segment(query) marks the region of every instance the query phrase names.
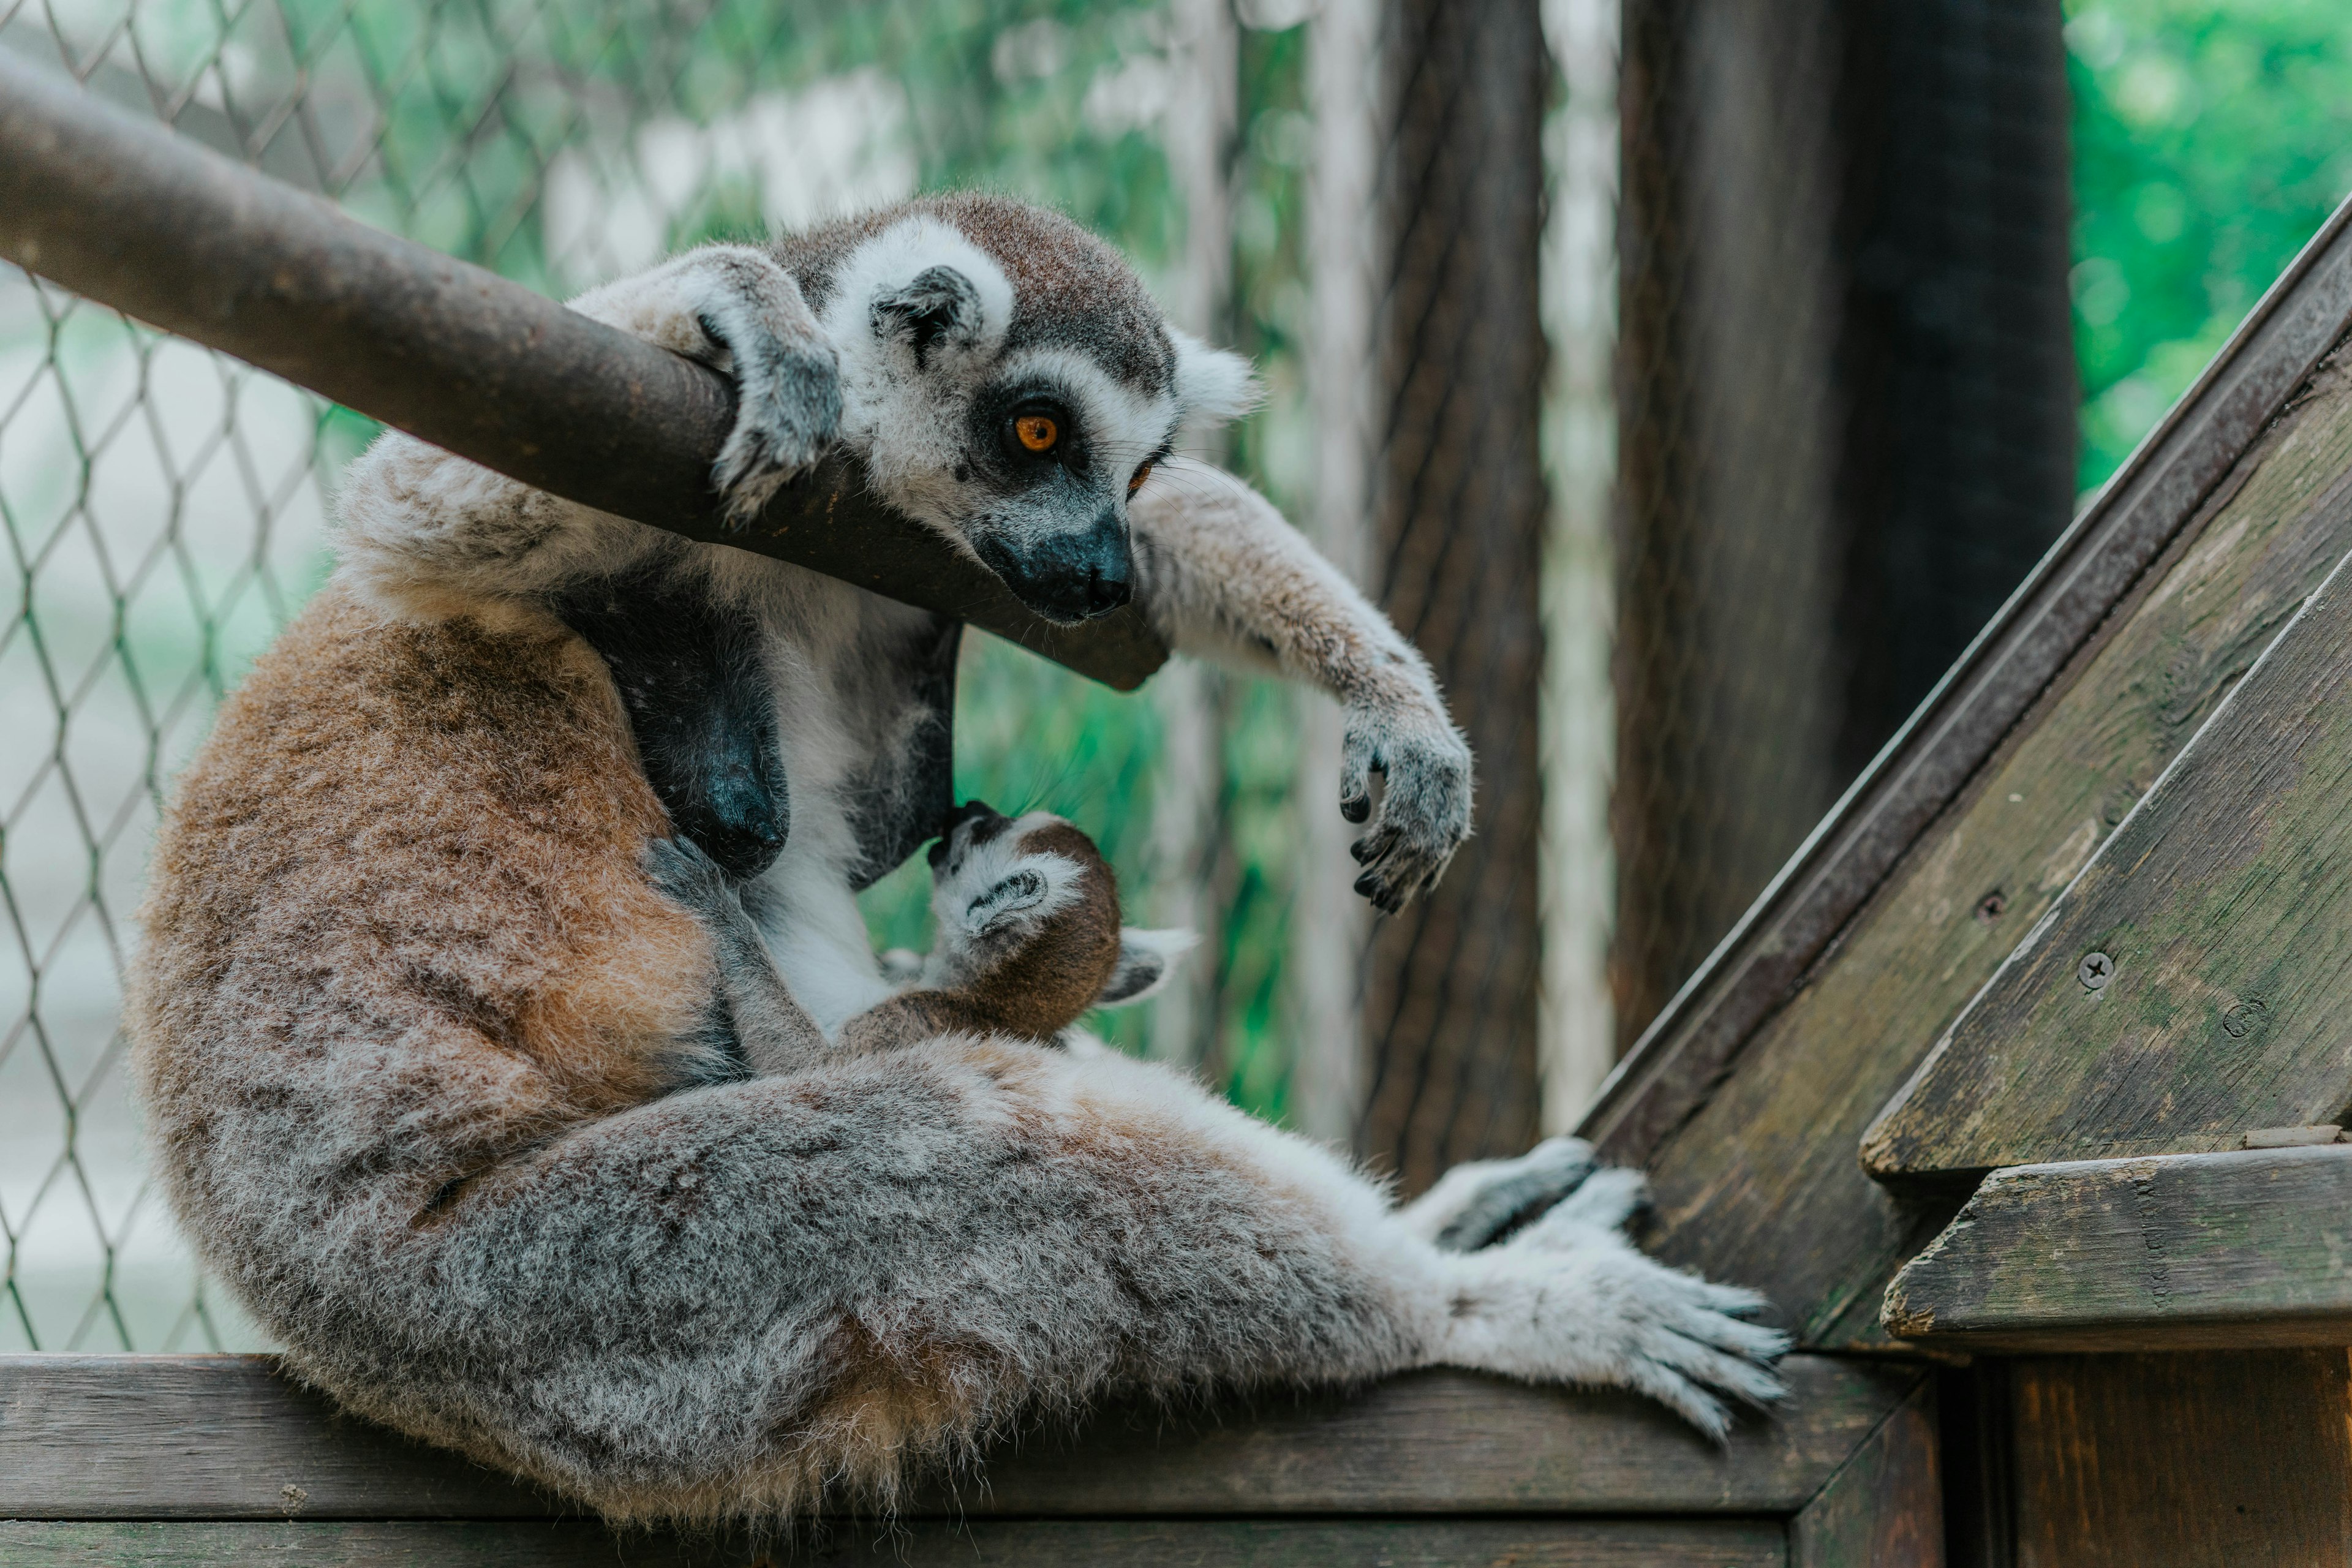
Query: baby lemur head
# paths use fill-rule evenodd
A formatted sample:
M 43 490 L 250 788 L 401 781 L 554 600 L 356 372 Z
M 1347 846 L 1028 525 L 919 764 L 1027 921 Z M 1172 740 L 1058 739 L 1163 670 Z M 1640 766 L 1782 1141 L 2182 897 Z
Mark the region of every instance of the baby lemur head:
M 1218 421 L 1243 411 L 1254 395 L 1247 364 L 1172 329 L 1124 258 L 1110 246 L 1062 216 L 1002 196 L 968 193 L 931 197 L 779 240 L 775 248 L 836 349 L 842 379 L 842 438 L 865 458 L 877 489 L 896 504 L 974 553 L 1034 613 L 1066 624 L 1106 613 L 1128 602 L 1134 580 L 1126 506 L 1187 423 Z
M 1194 940 L 1191 932 L 1122 928 L 1115 875 L 1090 838 L 1056 815 L 1038 811 L 1010 819 L 980 802 L 960 806 L 929 856 L 934 875 L 935 942 L 922 975 L 925 986 L 961 993 L 992 1026 L 1042 1039 L 1049 1039 L 1091 1008 L 1140 1001 L 1165 983 L 1176 959 Z

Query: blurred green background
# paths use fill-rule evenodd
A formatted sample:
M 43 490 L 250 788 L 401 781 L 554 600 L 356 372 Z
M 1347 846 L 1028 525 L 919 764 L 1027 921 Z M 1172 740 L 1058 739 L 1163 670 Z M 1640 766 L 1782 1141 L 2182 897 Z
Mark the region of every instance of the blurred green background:
M 2352 6 L 2340 0 L 2070 0 L 2065 26 L 2074 100 L 2075 256 L 2073 286 L 2082 391 L 2082 487 L 2101 483 L 2193 380 L 2271 282 L 2352 186 Z

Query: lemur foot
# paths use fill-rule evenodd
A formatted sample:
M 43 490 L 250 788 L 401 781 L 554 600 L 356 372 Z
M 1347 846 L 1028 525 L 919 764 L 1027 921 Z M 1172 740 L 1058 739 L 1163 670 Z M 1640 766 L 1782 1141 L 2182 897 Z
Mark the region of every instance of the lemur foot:
M 1595 1168 L 1592 1147 L 1580 1139 L 1558 1137 L 1547 1140 L 1517 1159 L 1473 1162 L 1452 1167 L 1429 1191 L 1400 1211 L 1399 1216 L 1415 1233 L 1445 1251 L 1468 1252 L 1482 1248 L 1520 1228 L 1580 1188 Z
M 745 246 L 716 245 L 692 251 L 651 273 L 599 289 L 573 302 L 575 309 L 713 366 L 733 381 L 738 399 L 735 424 L 714 465 L 712 477 L 730 526 L 740 527 L 760 511 L 787 481 L 819 460 L 838 435 L 843 399 L 836 356 L 792 277 L 765 252 Z
M 1751 1290 L 1711 1283 L 1643 1256 L 1617 1228 L 1643 1202 L 1645 1184 L 1637 1172 L 1609 1169 L 1591 1175 L 1579 1189 L 1505 1244 L 1463 1260 L 1485 1269 L 1456 1292 L 1448 1326 L 1455 1340 L 1451 1360 L 1533 1380 L 1578 1382 L 1627 1387 L 1659 1400 L 1717 1441 L 1729 1430 L 1723 1394 L 1762 1405 L 1786 1392 L 1772 1365 L 1790 1348 L 1787 1335 L 1748 1320 L 1765 1309 L 1765 1299 Z
M 1471 830 L 1472 757 L 1466 742 L 1439 707 L 1429 712 L 1413 704 L 1350 703 L 1343 730 L 1341 812 L 1351 822 L 1371 821 L 1371 827 L 1350 849 L 1363 869 L 1353 887 L 1383 913 L 1396 913 L 1409 900 L 1434 885 Z M 1369 781 L 1373 773 L 1384 774 L 1385 786 L 1375 818 Z

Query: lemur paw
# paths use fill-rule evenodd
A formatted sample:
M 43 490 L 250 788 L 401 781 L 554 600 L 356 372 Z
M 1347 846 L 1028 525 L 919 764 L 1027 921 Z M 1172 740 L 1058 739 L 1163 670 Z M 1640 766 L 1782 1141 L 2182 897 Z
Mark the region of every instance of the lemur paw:
M 1474 1252 L 1515 1231 L 1577 1191 L 1595 1169 L 1592 1147 L 1580 1139 L 1558 1137 L 1547 1140 L 1517 1159 L 1465 1163 L 1453 1167 L 1426 1193 L 1399 1212 L 1399 1217 L 1416 1234 L 1445 1251 Z
M 819 460 L 837 437 L 843 400 L 836 355 L 793 279 L 768 253 L 747 246 L 718 245 L 699 247 L 650 272 L 593 289 L 572 302 L 583 313 L 713 366 L 732 380 L 738 397 L 735 424 L 714 465 L 712 476 L 729 524 L 740 527 L 764 507 L 784 483 Z
M 1350 822 L 1372 821 L 1370 829 L 1350 849 L 1363 869 L 1353 887 L 1383 913 L 1393 913 L 1434 885 L 1471 830 L 1472 759 L 1466 742 L 1443 714 L 1398 704 L 1351 704 L 1343 732 L 1341 811 Z M 1385 775 L 1386 786 L 1375 818 L 1370 780 L 1374 773 Z
M 1643 1183 L 1637 1172 L 1609 1170 L 1593 1173 L 1578 1190 L 1503 1246 L 1463 1261 L 1492 1270 L 1456 1292 L 1451 1321 L 1463 1361 L 1511 1375 L 1628 1387 L 1658 1400 L 1717 1441 L 1729 1430 L 1724 1396 L 1766 1405 L 1786 1392 L 1772 1365 L 1790 1348 L 1787 1335 L 1750 1321 L 1768 1305 L 1755 1291 L 1708 1282 L 1640 1254 L 1616 1228 L 1643 1202 Z
M 713 917 L 740 912 L 740 903 L 723 868 L 691 839 L 683 836 L 649 840 L 641 854 L 640 864 L 656 890 L 709 922 Z
M 699 313 L 703 331 L 723 353 L 738 393 L 737 421 L 714 466 L 713 479 L 730 525 L 740 527 L 762 510 L 784 483 L 819 460 L 838 435 L 843 397 L 835 350 L 809 323 L 794 322 L 746 296 L 717 299 Z

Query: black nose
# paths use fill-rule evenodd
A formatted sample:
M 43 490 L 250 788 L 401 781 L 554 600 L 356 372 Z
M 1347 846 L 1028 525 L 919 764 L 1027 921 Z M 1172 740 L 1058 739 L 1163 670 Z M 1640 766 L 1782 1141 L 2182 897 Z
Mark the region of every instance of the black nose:
M 1108 614 L 1129 603 L 1133 592 L 1133 562 L 1127 528 L 1115 510 L 1105 507 L 1084 529 L 1017 542 L 992 537 L 977 542 L 978 552 L 1027 608 L 1049 619 L 1067 625 Z

